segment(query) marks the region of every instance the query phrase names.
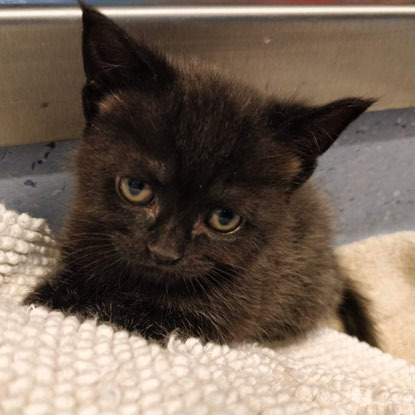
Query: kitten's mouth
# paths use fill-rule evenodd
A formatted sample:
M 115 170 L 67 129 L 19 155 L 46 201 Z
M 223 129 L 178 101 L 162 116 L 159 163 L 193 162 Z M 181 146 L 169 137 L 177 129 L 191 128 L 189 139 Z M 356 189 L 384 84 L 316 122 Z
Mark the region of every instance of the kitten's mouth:
M 138 267 L 140 273 L 143 278 L 148 278 L 154 281 L 158 281 L 162 282 L 184 280 L 189 280 L 197 278 L 206 273 L 208 273 L 212 266 L 196 266 L 188 267 L 177 265 L 159 265 L 155 266 L 151 265 L 141 265 Z
M 213 288 L 213 287 L 230 283 L 234 283 L 234 279 L 238 274 L 236 270 L 231 266 L 224 264 L 211 263 L 209 264 L 205 264 L 195 265 L 187 267 L 180 267 L 179 265 L 171 266 L 153 266 L 145 265 L 140 267 L 140 276 L 151 283 L 172 284 L 176 284 L 182 282 L 186 283 L 186 281 L 190 282 L 191 284 L 207 290 Z

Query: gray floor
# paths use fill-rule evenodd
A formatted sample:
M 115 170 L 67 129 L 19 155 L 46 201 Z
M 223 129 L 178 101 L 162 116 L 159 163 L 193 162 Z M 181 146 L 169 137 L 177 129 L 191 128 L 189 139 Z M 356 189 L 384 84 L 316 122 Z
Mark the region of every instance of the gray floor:
M 347 129 L 334 146 L 321 158 L 316 177 L 330 193 L 337 213 L 338 233 L 337 243 L 342 244 L 371 235 L 415 228 L 415 108 L 398 110 L 374 112 L 365 114 Z M 0 202 L 5 204 L 7 208 L 29 213 L 36 217 L 45 217 L 54 231 L 60 230 L 74 190 L 73 178 L 70 172 L 70 155 L 76 147 L 76 141 L 61 142 L 17 147 L 0 148 Z
M 322 156 L 316 177 L 331 194 L 336 210 L 339 234 L 337 243 L 343 243 L 378 234 L 411 229 L 415 231 L 415 108 L 400 110 L 375 112 L 365 114 L 347 129 L 331 149 Z

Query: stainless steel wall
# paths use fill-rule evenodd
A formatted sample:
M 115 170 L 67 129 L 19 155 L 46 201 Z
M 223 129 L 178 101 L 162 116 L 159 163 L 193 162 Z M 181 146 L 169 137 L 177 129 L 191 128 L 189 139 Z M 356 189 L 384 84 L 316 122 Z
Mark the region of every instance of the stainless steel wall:
M 271 94 L 278 94 L 285 97 L 309 98 L 319 103 L 344 96 L 354 95 L 380 98 L 374 109 L 385 109 L 415 106 L 415 6 L 297 7 L 137 7 L 100 8 L 103 12 L 116 20 L 138 38 L 143 37 L 163 50 L 183 56 L 191 55 L 216 65 L 232 76 L 239 78 Z M 76 138 L 83 127 L 80 97 L 80 91 L 83 81 L 80 44 L 81 26 L 79 9 L 74 7 L 0 8 L 0 146 Z

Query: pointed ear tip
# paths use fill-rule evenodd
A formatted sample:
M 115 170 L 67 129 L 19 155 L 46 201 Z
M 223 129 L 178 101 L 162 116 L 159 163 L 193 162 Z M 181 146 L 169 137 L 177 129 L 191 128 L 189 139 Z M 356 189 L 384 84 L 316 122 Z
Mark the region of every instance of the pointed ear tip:
M 360 98 L 358 99 L 359 105 L 360 107 L 365 110 L 371 106 L 379 100 L 375 98 Z
M 91 7 L 87 5 L 84 1 L 80 0 L 78 0 L 79 7 L 81 8 L 82 12 L 85 12 L 89 10 L 90 8 Z
M 84 22 L 91 20 L 95 18 L 95 20 L 104 17 L 100 12 L 93 7 L 87 4 L 81 0 L 78 0 L 78 2 L 82 12 L 82 18 Z
M 378 99 L 372 98 L 349 97 L 349 98 L 342 99 L 334 102 L 334 107 L 340 110 L 352 111 L 353 112 L 362 113 L 375 103 L 376 103 Z

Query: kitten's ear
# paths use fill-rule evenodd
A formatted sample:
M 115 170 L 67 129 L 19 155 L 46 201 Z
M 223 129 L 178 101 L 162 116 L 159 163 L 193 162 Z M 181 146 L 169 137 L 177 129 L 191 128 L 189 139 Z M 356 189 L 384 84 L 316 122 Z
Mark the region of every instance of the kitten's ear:
M 272 122 L 276 131 L 276 137 L 280 140 L 293 151 L 300 161 L 301 170 L 295 176 L 295 185 L 297 186 L 301 184 L 309 178 L 313 172 L 317 164 L 317 158 L 325 152 L 336 140 L 345 128 L 371 105 L 375 102 L 375 100 L 354 98 L 348 98 L 332 102 L 324 106 L 312 107 L 298 105 L 282 108 L 280 105 L 273 108 L 277 109 Z
M 123 88 L 158 89 L 163 89 L 174 81 L 174 71 L 165 58 L 145 45 L 137 43 L 131 38 L 115 23 L 94 9 L 80 2 L 83 13 L 83 32 L 82 45 L 84 69 L 87 79 L 83 92 L 84 110 L 87 121 L 96 114 L 97 104 L 105 95 Z

